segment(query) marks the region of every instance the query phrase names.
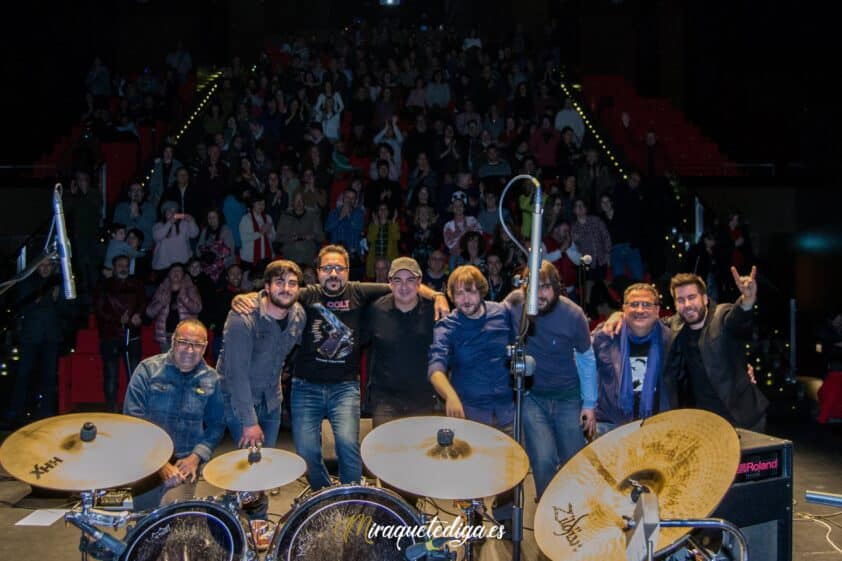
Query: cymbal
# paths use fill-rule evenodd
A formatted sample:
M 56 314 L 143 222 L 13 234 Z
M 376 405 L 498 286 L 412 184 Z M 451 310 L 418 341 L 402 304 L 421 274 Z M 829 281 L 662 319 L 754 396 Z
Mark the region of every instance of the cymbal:
M 229 491 L 240 491 L 244 492 L 268 490 L 285 485 L 299 478 L 306 470 L 306 464 L 303 458 L 291 452 L 274 448 L 261 448 L 259 461 L 249 464 L 249 449 L 243 449 L 235 450 L 212 459 L 203 469 L 203 477 L 207 482 L 216 487 Z
M 621 426 L 597 439 L 578 453 L 556 474 L 541 498 L 535 514 L 535 537 L 540 549 L 553 561 L 627 561 L 624 516 L 633 517 L 634 505 L 630 497 L 630 480 L 638 481 L 657 495 L 661 519 L 704 518 L 711 514 L 728 490 L 735 476 L 740 457 L 740 445 L 736 431 L 727 421 L 710 412 L 693 409 L 679 409 Z M 661 528 L 655 552 L 664 552 L 689 532 L 689 528 Z
M 137 481 L 157 471 L 169 460 L 173 452 L 173 443 L 168 434 L 155 424 L 139 418 L 117 414 L 92 412 L 63 415 L 40 420 L 21 428 L 9 436 L 0 448 L 0 463 L 13 477 L 33 486 L 56 490 L 81 491 L 112 488 Z M 85 423 L 92 423 L 96 430 L 94 438 L 89 441 L 82 440 L 81 432 Z
M 523 448 L 513 439 L 497 429 L 480 423 L 451 417 L 430 416 L 405 418 L 386 423 L 372 430 L 362 441 L 361 454 L 366 466 L 383 481 L 407 492 L 439 499 L 473 499 L 496 495 L 517 485 L 527 474 L 529 463 Z M 439 446 L 437 436 L 440 429 L 452 429 L 453 442 L 451 446 Z

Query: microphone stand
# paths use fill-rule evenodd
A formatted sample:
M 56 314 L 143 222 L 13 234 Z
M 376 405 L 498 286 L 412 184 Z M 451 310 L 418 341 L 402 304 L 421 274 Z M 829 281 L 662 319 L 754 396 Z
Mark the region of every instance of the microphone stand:
M 510 369 L 513 379 L 513 387 L 515 395 L 515 413 L 513 427 L 515 440 L 523 447 L 522 423 L 523 405 L 523 393 L 525 389 L 525 377 L 531 375 L 532 371 L 528 365 L 531 362 L 534 371 L 534 360 L 525 354 L 525 340 L 529 325 L 529 318 L 527 314 L 527 303 L 524 299 L 521 316 L 520 331 L 515 340 L 514 344 L 507 346 L 507 354 L 510 359 Z M 523 480 L 514 489 L 514 502 L 512 516 L 512 561 L 519 561 L 521 556 L 521 546 L 523 535 L 523 507 L 524 501 Z M 514 244 L 529 257 L 529 253 L 507 226 L 503 217 L 503 203 L 508 189 L 517 181 L 525 178 L 535 183 L 536 179 L 527 174 L 521 174 L 512 178 L 503 189 L 498 204 L 498 214 L 501 227 Z M 540 251 L 540 247 L 533 248 L 533 251 Z M 540 188 L 536 192 L 540 197 Z

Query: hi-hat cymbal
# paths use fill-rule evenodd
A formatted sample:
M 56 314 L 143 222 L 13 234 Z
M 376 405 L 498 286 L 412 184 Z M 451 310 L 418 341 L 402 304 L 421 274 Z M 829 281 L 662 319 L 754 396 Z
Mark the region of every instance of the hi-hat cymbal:
M 578 453 L 556 474 L 540 500 L 535 516 L 535 536 L 540 549 L 553 561 L 627 561 L 624 516 L 633 517 L 634 505 L 630 497 L 630 479 L 646 486 L 657 495 L 661 519 L 702 518 L 710 515 L 728 490 L 736 474 L 740 456 L 740 445 L 736 431 L 727 421 L 712 413 L 693 408 L 671 411 L 621 426 L 599 438 Z M 663 552 L 689 532 L 689 528 L 661 528 L 655 551 Z
M 529 463 L 523 448 L 511 438 L 497 429 L 476 422 L 455 418 L 431 416 L 427 417 L 411 417 L 386 423 L 372 430 L 364 439 L 361 446 L 362 457 L 367 467 L 384 482 L 408 492 L 439 499 L 471 499 L 492 496 L 514 487 L 526 476 Z M 450 429 L 453 433 L 453 445 L 444 447 L 439 445 L 437 436 L 440 429 Z
M 157 471 L 170 459 L 173 451 L 173 442 L 164 430 L 150 422 L 136 417 L 107 413 L 77 413 L 43 419 L 21 428 L 9 436 L 0 448 L 0 464 L 14 477 L 30 485 L 55 490 L 80 491 L 111 488 L 135 482 Z M 89 422 L 95 429 L 95 434 L 85 434 L 83 440 L 82 429 Z
M 290 452 L 274 448 L 261 448 L 259 461 L 249 462 L 249 449 L 243 449 L 232 451 L 212 459 L 204 468 L 203 477 L 209 483 L 223 490 L 249 492 L 268 490 L 285 485 L 299 478 L 306 470 L 306 462 L 299 456 Z

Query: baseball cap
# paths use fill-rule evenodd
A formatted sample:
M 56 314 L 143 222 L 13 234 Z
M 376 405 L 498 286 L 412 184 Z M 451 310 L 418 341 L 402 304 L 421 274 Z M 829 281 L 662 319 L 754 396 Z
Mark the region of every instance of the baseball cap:
M 389 278 L 393 277 L 398 271 L 406 270 L 418 277 L 422 277 L 422 272 L 420 267 L 416 260 L 409 257 L 398 257 L 392 261 L 388 275 Z

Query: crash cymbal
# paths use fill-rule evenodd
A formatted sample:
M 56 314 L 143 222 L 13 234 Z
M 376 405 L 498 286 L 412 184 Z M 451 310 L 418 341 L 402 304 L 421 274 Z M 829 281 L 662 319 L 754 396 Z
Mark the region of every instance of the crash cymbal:
M 173 451 L 173 442 L 164 430 L 150 422 L 139 418 L 109 413 L 77 413 L 42 419 L 19 429 L 8 437 L 0 448 L 0 464 L 14 477 L 30 485 L 56 490 L 77 491 L 112 488 L 137 481 L 157 471 L 170 459 Z M 81 434 L 87 422 L 95 429 L 95 434 Z
M 492 496 L 514 487 L 526 476 L 529 463 L 523 448 L 511 438 L 495 428 L 475 422 L 456 418 L 431 416 L 427 417 L 413 417 L 392 421 L 375 428 L 364 439 L 361 446 L 362 457 L 367 467 L 384 482 L 408 492 L 439 499 L 471 499 Z M 440 429 L 452 430 L 452 445 L 440 445 L 438 439 Z
M 253 463 L 249 461 L 250 449 L 235 450 L 212 459 L 204 468 L 203 475 L 207 482 L 223 490 L 248 492 L 268 490 L 285 485 L 299 478 L 306 470 L 306 462 L 299 456 L 290 452 L 274 448 L 262 448 L 259 452 L 259 459 L 252 457 Z
M 704 518 L 711 514 L 729 488 L 736 474 L 740 456 L 740 445 L 736 431 L 727 421 L 712 413 L 692 408 L 671 411 L 621 426 L 599 438 L 578 453 L 556 474 L 541 498 L 535 514 L 535 536 L 540 549 L 553 561 L 627 561 L 624 516 L 633 517 L 634 505 L 630 497 L 630 480 L 638 481 L 657 495 L 661 519 Z M 661 528 L 656 550 L 662 553 L 689 532 L 688 528 Z

